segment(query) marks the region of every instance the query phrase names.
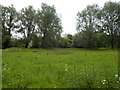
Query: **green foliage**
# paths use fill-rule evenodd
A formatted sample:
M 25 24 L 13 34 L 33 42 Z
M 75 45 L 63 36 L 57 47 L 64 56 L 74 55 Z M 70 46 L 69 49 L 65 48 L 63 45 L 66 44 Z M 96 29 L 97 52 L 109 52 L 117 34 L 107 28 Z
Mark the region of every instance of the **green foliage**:
M 2 37 L 3 41 L 2 42 L 3 48 L 7 48 L 10 47 L 10 42 L 12 34 L 11 33 L 16 27 L 15 23 L 17 19 L 16 17 L 17 13 L 16 10 L 13 5 L 12 5 L 8 7 L 7 7 L 0 5 L 0 9 L 2 9 L 0 11 L 1 15 L 0 13 L 0 18 L 1 22 L 0 23 L 1 23 Z
M 109 35 L 109 41 L 112 49 L 113 48 L 114 48 L 115 45 L 117 45 L 116 38 L 117 40 L 116 36 L 117 38 L 120 34 L 120 28 L 119 24 L 120 20 L 119 21 L 120 11 L 119 13 L 120 7 L 120 3 L 112 2 L 109 2 L 105 3 L 103 10 L 104 14 L 103 13 L 104 17 L 103 15 L 104 20 L 103 24 L 104 32 L 105 33 Z
M 83 40 L 82 37 L 82 32 L 75 34 L 73 38 L 73 47 L 82 48 L 84 47 L 84 41 L 81 40 Z
M 32 34 L 36 31 L 35 28 L 36 25 L 35 18 L 36 11 L 34 10 L 32 6 L 27 6 L 29 7 L 23 8 L 20 12 L 18 21 L 19 23 L 19 28 L 18 32 L 22 33 L 24 36 L 23 36 L 25 39 L 25 48 L 27 48 L 29 44 L 32 37 Z
M 74 47 L 83 48 L 95 48 L 96 46 L 96 41 L 97 37 L 94 35 L 96 34 L 91 31 L 87 32 L 89 31 L 84 31 L 82 32 L 81 32 L 77 34 L 74 36 L 74 41 L 73 39 L 74 43 Z
M 13 5 L 9 6 L 4 6 L 0 5 L 0 29 L 0 33 L 3 39 L 2 44 L 4 49 L 5 48 L 16 46 L 15 47 L 19 46 L 23 46 L 26 48 L 29 47 L 39 48 L 62 47 L 67 48 L 76 47 L 87 48 L 91 48 L 108 47 L 115 48 L 119 47 L 120 33 L 120 3 L 114 2 L 105 2 L 104 7 L 100 8 L 97 4 L 89 5 L 82 11 L 77 13 L 77 22 L 76 29 L 78 33 L 74 35 L 67 34 L 67 36 L 63 37 L 61 37 L 62 30 L 61 19 L 57 13 L 57 12 L 54 6 L 47 5 L 46 3 L 42 3 L 41 5 L 41 9 L 36 10 L 31 6 L 26 7 L 24 8 L 19 12 L 17 12 Z M 19 42 L 19 39 L 13 40 L 12 38 L 14 34 L 15 33 L 19 33 L 22 38 L 23 41 L 20 43 L 16 43 Z M 21 44 L 19 45 L 16 44 Z M 24 41 L 24 45 L 23 44 Z
M 10 37 L 11 39 L 10 35 L 4 35 L 2 38 L 2 47 L 3 49 L 11 47 L 10 46 Z
M 93 4 L 95 5 L 88 5 L 82 12 L 78 12 L 77 17 L 77 25 L 76 30 L 77 28 L 78 33 L 79 34 L 75 35 L 74 44 L 75 47 L 79 47 L 92 48 L 99 47 L 97 48 L 102 47 L 112 47 L 110 48 L 118 47 L 118 41 L 119 37 L 118 37 L 120 33 L 119 22 L 120 22 L 119 18 L 120 14 L 119 10 L 120 8 L 120 4 L 115 2 L 109 2 L 105 3 L 105 4 L 103 8 L 101 8 L 97 5 Z M 80 35 L 82 36 L 77 36 Z M 76 39 L 77 41 L 75 41 Z M 78 45 L 77 43 L 78 42 Z
M 25 42 L 24 43 L 24 39 L 21 39 L 11 38 L 10 47 L 22 47 L 23 46 Z
M 95 27 L 99 24 L 97 24 L 98 22 L 98 18 L 97 17 L 99 13 L 100 9 L 99 9 L 98 5 L 90 5 L 92 6 L 87 6 L 87 8 L 80 13 L 79 11 L 77 15 L 78 16 L 77 21 L 77 31 L 82 32 L 81 34 L 83 35 L 81 36 L 83 41 L 83 47 L 90 48 L 95 47 L 94 42 L 95 44 L 95 39 L 94 41 L 95 37 L 95 33 L 97 29 L 97 27 Z
M 69 42 L 68 38 L 62 37 L 64 38 L 61 38 L 59 47 L 60 46 L 62 48 L 68 48 L 69 46 Z
M 32 34 L 34 35 L 32 39 L 32 47 L 35 48 L 39 48 L 41 44 L 40 41 L 41 43 L 41 37 L 36 36 L 38 35 Z
M 68 43 L 68 47 L 73 47 L 73 36 L 71 34 L 67 34 Z
M 64 36 L 60 38 L 59 47 L 64 48 L 69 48 L 73 47 L 73 36 L 70 34 L 65 34 Z
M 37 22 L 38 26 L 40 29 L 40 31 L 39 31 L 41 35 L 42 39 L 41 43 L 41 47 L 53 47 L 58 46 L 56 42 L 59 42 L 59 38 L 60 40 L 62 30 L 61 21 L 57 14 L 54 6 L 50 6 L 44 3 L 42 3 L 41 8 L 43 10 L 38 10 L 37 16 L 38 16 Z

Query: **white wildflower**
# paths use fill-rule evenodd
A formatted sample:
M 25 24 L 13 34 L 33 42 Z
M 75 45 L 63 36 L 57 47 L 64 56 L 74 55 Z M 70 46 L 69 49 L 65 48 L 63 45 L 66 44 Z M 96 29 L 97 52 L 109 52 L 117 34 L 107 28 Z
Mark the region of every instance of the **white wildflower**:
M 2 70 L 5 71 L 7 69 L 5 68 Z
M 68 71 L 67 67 L 66 69 L 65 67 L 65 71 Z
M 115 77 L 118 77 L 118 74 L 115 74 Z
M 119 83 L 119 81 L 116 81 L 116 83 Z
M 69 66 L 67 65 L 69 64 L 65 64 L 65 67 Z
M 107 82 L 107 80 L 102 80 L 102 82 L 101 80 L 102 84 L 106 84 Z
M 105 84 L 105 82 L 102 83 Z
M 105 82 L 108 80 L 103 80 Z

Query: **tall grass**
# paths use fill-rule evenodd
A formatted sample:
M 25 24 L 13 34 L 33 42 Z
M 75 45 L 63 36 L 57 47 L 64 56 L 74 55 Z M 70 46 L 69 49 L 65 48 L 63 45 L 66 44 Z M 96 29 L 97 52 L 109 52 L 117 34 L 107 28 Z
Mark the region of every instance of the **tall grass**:
M 7 49 L 3 50 L 3 60 L 2 67 L 3 73 L 2 78 L 3 84 L 3 88 L 119 88 L 120 77 L 118 75 L 118 51 L 116 50 L 112 50 L 108 49 L 104 50 L 95 50 L 75 49 L 48 49 L 50 50 L 44 49 L 27 49 L 13 48 L 9 48 L 11 49 Z M 33 51 L 36 50 L 36 52 Z

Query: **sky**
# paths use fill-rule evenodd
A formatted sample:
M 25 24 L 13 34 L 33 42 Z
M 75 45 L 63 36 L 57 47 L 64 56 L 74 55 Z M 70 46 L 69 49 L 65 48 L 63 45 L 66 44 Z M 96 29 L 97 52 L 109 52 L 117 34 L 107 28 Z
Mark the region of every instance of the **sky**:
M 85 9 L 87 5 L 97 4 L 101 7 L 103 7 L 105 2 L 109 1 L 113 1 L 114 3 L 114 1 L 118 2 L 120 0 L 0 0 L 0 4 L 5 6 L 9 6 L 9 5 L 13 4 L 17 11 L 19 11 L 23 8 L 29 6 L 27 5 L 31 5 L 35 8 L 34 9 L 38 10 L 36 9 L 41 8 L 41 3 L 45 3 L 49 5 L 54 5 L 58 14 L 60 15 L 62 20 L 63 34 L 68 34 L 68 33 L 73 35 L 73 34 L 77 33 L 76 28 L 76 17 L 78 10 L 79 12 Z

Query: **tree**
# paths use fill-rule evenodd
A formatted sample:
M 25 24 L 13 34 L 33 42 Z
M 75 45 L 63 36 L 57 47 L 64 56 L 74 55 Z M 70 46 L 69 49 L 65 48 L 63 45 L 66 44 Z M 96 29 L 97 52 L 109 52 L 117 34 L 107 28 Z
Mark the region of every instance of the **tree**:
M 56 42 L 59 42 L 59 38 L 60 40 L 62 30 L 61 21 L 57 14 L 54 6 L 50 6 L 44 3 L 42 3 L 41 8 L 43 10 L 38 10 L 37 16 L 38 16 L 37 22 L 39 29 L 40 34 L 42 38 L 41 45 L 41 47 L 51 47 L 56 46 L 59 44 Z
M 100 9 L 98 5 L 90 5 L 92 6 L 88 5 L 87 8 L 80 13 L 79 11 L 77 14 L 77 28 L 76 28 L 78 32 L 82 32 L 81 35 L 82 33 L 82 37 L 80 37 L 84 40 L 82 40 L 85 47 L 90 48 L 94 47 L 95 45 L 93 44 L 95 44 L 94 40 L 95 42 L 95 34 L 98 29 L 98 26 L 100 26 L 98 22 L 99 22 L 99 18 L 98 17 L 100 16 L 98 16 L 100 13 Z
M 1 23 L 2 37 L 2 44 L 3 48 L 7 48 L 10 47 L 10 42 L 12 34 L 11 33 L 16 27 L 15 23 L 17 19 L 17 16 L 16 18 L 17 14 L 16 10 L 13 5 L 9 6 L 10 7 L 5 7 L 1 5 L 0 4 L 1 9 L 1 13 L 0 17 Z
M 40 44 L 41 40 L 41 37 L 39 36 L 36 35 L 38 34 L 33 34 L 33 36 L 31 37 L 33 37 L 31 41 L 32 41 L 32 47 L 35 48 L 39 48 L 41 43 Z
M 103 10 L 104 14 L 103 19 L 104 17 L 103 29 L 104 27 L 104 33 L 108 35 L 109 35 L 109 39 L 111 46 L 111 48 L 113 48 L 115 44 L 116 46 L 117 42 L 116 40 L 117 38 L 120 34 L 120 28 L 119 23 L 120 25 L 120 18 L 119 20 L 120 16 L 120 3 L 114 2 L 108 2 L 106 3 L 105 4 Z
M 73 36 L 71 34 L 67 34 L 68 42 L 68 47 L 72 47 L 73 45 Z
M 59 47 L 64 48 L 68 48 L 69 46 L 69 42 L 68 38 L 64 37 L 61 37 Z
M 86 45 L 84 41 L 83 40 L 83 32 L 80 32 L 76 34 L 73 36 L 73 47 L 80 48 L 85 48 L 86 46 L 84 45 Z
M 2 47 L 2 42 L 1 44 L 2 40 L 2 23 L 0 18 L 0 50 Z M 0 6 L 0 16 L 3 16 L 1 15 L 2 13 L 1 12 L 2 8 L 1 4 Z
M 36 21 L 35 23 L 36 14 L 35 16 L 36 12 L 33 8 L 32 6 L 27 6 L 29 7 L 24 8 L 20 11 L 18 25 L 19 23 L 19 28 L 18 32 L 20 32 L 23 36 L 25 39 L 25 48 L 27 48 L 30 42 L 33 35 L 31 34 L 35 34 L 34 33 L 36 30 Z

